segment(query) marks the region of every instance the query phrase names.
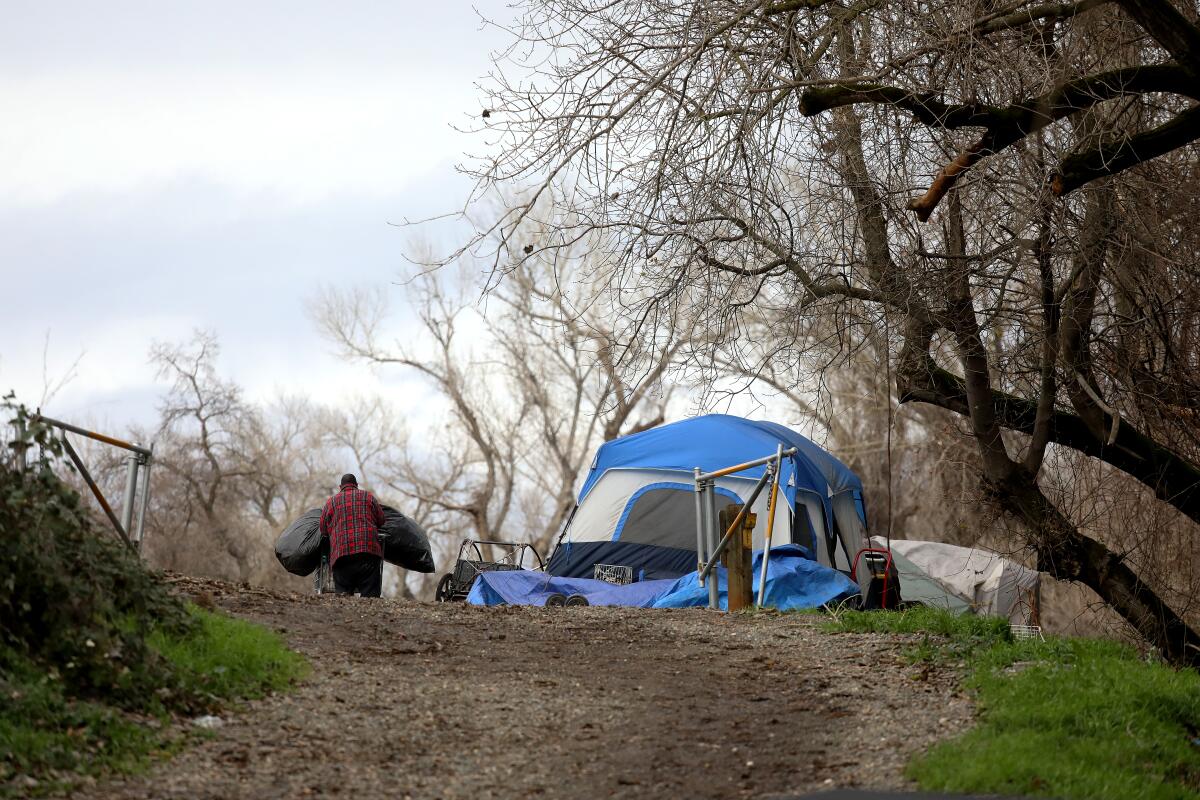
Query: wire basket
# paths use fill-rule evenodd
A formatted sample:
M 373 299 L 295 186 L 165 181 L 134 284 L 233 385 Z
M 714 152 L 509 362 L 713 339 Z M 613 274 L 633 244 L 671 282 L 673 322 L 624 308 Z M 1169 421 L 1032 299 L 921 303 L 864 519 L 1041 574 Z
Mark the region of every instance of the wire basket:
M 1041 626 L 1035 625 L 1010 624 L 1010 628 L 1012 635 L 1015 640 L 1029 640 L 1036 639 L 1044 641 Z
M 595 564 L 594 567 L 593 578 L 618 585 L 626 585 L 633 582 L 633 576 L 632 567 L 628 566 L 617 565 Z

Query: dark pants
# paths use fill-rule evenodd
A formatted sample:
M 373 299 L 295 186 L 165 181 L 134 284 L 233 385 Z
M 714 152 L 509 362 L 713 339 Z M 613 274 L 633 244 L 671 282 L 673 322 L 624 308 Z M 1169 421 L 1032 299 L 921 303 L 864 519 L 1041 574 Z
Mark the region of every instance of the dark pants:
M 336 594 L 359 594 L 363 597 L 380 597 L 382 581 L 382 559 L 370 553 L 359 553 L 341 557 L 333 564 L 332 572 Z

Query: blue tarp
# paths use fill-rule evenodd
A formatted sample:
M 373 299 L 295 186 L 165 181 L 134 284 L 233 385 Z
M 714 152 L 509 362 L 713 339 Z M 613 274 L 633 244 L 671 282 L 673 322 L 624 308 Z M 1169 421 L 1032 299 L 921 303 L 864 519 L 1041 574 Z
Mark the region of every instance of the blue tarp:
M 643 581 L 621 586 L 591 579 L 554 577 L 541 572 L 513 571 L 485 572 L 478 576 L 467 599 L 469 603 L 488 606 L 505 604 L 542 606 L 549 594 L 584 595 L 591 605 L 672 608 L 708 605 L 708 590 L 699 586 L 695 571 L 676 579 Z M 783 610 L 817 607 L 858 593 L 858 586 L 843 574 L 809 559 L 804 549 L 795 545 L 785 545 L 771 549 L 764 604 Z M 727 608 L 726 570 L 717 568 L 721 608 Z M 754 557 L 755 593 L 761 566 L 761 550 Z
M 467 603 L 489 606 L 509 604 L 543 606 L 548 596 L 555 593 L 567 596 L 578 594 L 586 597 L 590 605 L 609 606 L 651 607 L 655 600 L 674 585 L 675 579 L 641 581 L 622 586 L 594 579 L 555 577 L 542 572 L 526 570 L 484 572 L 477 576 L 467 599 Z
M 764 606 L 787 610 L 818 607 L 826 603 L 838 601 L 859 593 L 859 586 L 842 573 L 811 560 L 806 556 L 804 548 L 794 545 L 785 545 L 771 549 L 768 563 Z M 708 605 L 708 588 L 699 586 L 696 571 L 679 578 L 671 588 L 654 602 L 653 608 L 677 608 Z M 720 608 L 728 609 L 727 570 L 717 566 Z M 753 590 L 756 598 L 761 574 L 762 551 L 756 551 L 753 560 Z

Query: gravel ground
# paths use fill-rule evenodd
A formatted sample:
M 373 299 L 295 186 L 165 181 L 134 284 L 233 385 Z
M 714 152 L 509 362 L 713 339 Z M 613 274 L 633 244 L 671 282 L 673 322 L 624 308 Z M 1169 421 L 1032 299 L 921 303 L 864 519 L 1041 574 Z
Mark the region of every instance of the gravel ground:
M 352 798 L 439 798 L 754 797 L 847 786 L 903 788 L 902 766 L 912 754 L 969 726 L 972 710 L 952 671 L 906 664 L 907 636 L 827 634 L 818 629 L 819 618 L 794 614 L 720 614 L 697 609 L 667 611 L 599 608 L 496 608 L 285 594 L 181 578 L 180 588 L 246 619 L 271 626 L 312 661 L 312 677 L 295 691 L 249 704 L 226 719 L 213 736 L 143 776 L 94 785 L 74 794 L 80 798 L 277 798 L 341 796 Z

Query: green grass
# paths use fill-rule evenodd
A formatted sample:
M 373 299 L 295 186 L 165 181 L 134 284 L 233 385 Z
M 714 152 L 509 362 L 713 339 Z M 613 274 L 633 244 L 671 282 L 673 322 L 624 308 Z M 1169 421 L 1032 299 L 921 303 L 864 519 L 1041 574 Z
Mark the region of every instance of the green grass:
M 137 769 L 158 747 L 167 745 L 154 729 L 122 712 L 94 702 L 76 701 L 65 696 L 60 682 L 51 680 L 27 663 L 13 663 L 0 682 L 0 690 L 4 693 L 0 709 L 0 796 L 33 793 L 24 781 L 32 776 L 43 791 L 63 788 L 71 774 L 99 774 L 107 771 L 128 772 Z
M 66 681 L 10 651 L 0 654 L 0 797 L 33 796 L 64 790 L 84 776 L 137 772 L 179 750 L 190 738 L 204 734 L 171 727 L 166 702 L 150 700 L 147 713 L 133 713 L 96 700 L 72 698 Z M 152 649 L 167 660 L 176 684 L 160 687 L 164 697 L 189 697 L 193 709 L 213 711 L 286 688 L 305 675 L 308 667 L 302 657 L 288 650 L 278 635 L 250 623 L 191 607 L 189 611 L 195 623 L 186 634 L 174 635 L 157 630 L 148 638 Z
M 941 609 L 916 606 L 906 610 L 896 612 L 846 611 L 838 613 L 825 627 L 836 632 L 856 632 L 923 633 L 948 637 L 959 642 L 969 641 L 976 644 L 986 645 L 1011 639 L 1007 620 L 993 617 L 969 615 L 956 615 Z
M 176 667 L 186 689 L 221 699 L 256 699 L 269 692 L 284 690 L 307 673 L 307 664 L 301 656 L 287 649 L 280 636 L 262 627 L 220 614 L 211 613 L 193 606 L 189 610 L 197 624 L 189 636 L 180 638 L 155 631 L 149 639 L 150 646 Z
M 879 631 L 928 634 L 913 650 L 914 658 L 963 660 L 968 668 L 966 687 L 974 693 L 979 713 L 978 725 L 964 736 L 942 743 L 910 763 L 907 774 L 927 790 L 1073 798 L 1143 798 L 1153 800 L 1200 799 L 1200 674 L 1142 660 L 1132 649 L 1107 640 L 1051 638 L 1047 641 L 1012 641 L 1004 621 L 922 609 L 901 613 L 846 613 L 828 625 L 834 630 L 856 632 Z

